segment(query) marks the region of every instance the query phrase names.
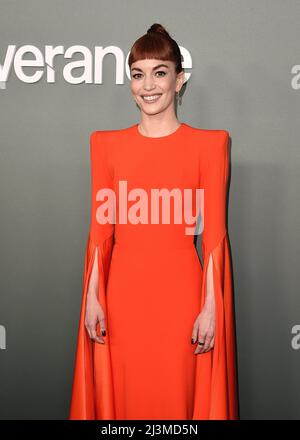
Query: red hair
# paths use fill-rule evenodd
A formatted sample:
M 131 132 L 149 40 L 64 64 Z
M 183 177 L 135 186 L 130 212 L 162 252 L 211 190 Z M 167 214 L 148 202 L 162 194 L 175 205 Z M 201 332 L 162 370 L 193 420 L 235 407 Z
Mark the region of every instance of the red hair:
M 168 61 L 173 61 L 175 64 L 175 70 L 177 74 L 183 71 L 182 64 L 182 56 L 178 45 L 174 39 L 173 39 L 162 25 L 155 23 L 146 31 L 148 32 L 137 40 L 136 40 L 131 49 L 128 60 L 128 64 L 131 69 L 131 64 L 139 60 L 146 59 L 156 59 Z

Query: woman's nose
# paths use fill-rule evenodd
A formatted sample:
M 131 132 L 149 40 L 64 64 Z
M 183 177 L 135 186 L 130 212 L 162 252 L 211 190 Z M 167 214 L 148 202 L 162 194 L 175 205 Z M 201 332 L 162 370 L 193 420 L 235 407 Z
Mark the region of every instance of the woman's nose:
M 147 90 L 153 90 L 151 89 L 155 88 L 155 83 L 152 77 L 145 77 L 144 84 L 144 88 Z

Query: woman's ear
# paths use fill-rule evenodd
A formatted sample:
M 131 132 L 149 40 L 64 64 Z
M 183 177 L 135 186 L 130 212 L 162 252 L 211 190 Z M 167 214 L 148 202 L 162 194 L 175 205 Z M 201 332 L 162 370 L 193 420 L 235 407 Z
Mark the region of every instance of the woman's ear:
M 177 73 L 176 84 L 176 92 L 179 92 L 181 89 L 185 81 L 185 75 L 184 71 L 183 71 L 178 74 Z

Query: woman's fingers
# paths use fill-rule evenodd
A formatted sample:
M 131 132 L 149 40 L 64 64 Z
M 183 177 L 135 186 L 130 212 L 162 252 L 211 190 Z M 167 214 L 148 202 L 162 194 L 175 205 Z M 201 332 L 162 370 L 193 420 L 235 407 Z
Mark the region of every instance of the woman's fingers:
M 198 329 L 198 324 L 197 319 L 194 324 L 192 332 L 192 336 L 191 339 L 193 344 L 197 341 Z
M 98 302 L 95 296 L 88 297 L 86 313 L 85 324 L 89 337 L 94 341 L 98 343 L 104 344 L 105 342 L 102 336 L 106 336 L 106 331 L 105 318 L 104 313 L 101 306 Z M 100 327 L 100 337 L 97 333 L 97 326 L 98 320 Z
M 192 342 L 193 344 L 197 343 L 196 350 L 195 348 L 194 354 L 196 354 L 200 353 L 200 351 L 201 345 L 198 344 L 199 340 L 200 342 L 204 342 L 204 337 L 200 337 L 200 339 L 198 339 L 199 337 L 199 331 L 200 323 L 199 316 L 198 316 L 194 324 L 192 334 Z
M 91 334 L 89 329 L 85 323 L 85 325 L 86 329 L 90 338 L 91 338 Z
M 205 343 L 206 337 L 204 333 L 201 333 L 199 330 L 198 334 L 197 343 L 197 347 L 194 353 L 194 354 L 198 354 L 203 352 L 203 348 Z M 201 344 L 198 343 L 200 342 Z
M 106 327 L 104 314 L 102 314 L 101 311 L 98 315 L 99 324 L 100 328 L 100 333 L 101 337 L 99 337 L 99 338 L 104 345 L 105 341 L 102 336 L 106 336 Z
M 210 343 L 210 345 L 208 351 L 214 347 L 214 343 L 215 337 L 213 337 Z
M 211 340 L 212 342 L 213 334 L 212 335 L 211 331 L 208 330 L 207 334 L 206 332 L 205 345 L 203 347 L 203 352 L 208 352 L 206 351 L 210 350 Z
M 214 325 L 211 321 L 209 317 L 206 313 L 200 313 L 195 321 L 193 328 L 192 335 L 192 342 L 198 344 L 193 354 L 198 354 L 202 353 L 207 352 L 213 348 L 214 344 Z
M 104 315 L 101 313 L 99 313 L 98 318 L 100 327 L 100 331 L 102 336 L 106 336 L 106 323 Z
M 91 331 L 92 338 L 95 342 L 103 344 L 105 343 L 102 337 L 98 336 L 96 330 L 96 325 Z

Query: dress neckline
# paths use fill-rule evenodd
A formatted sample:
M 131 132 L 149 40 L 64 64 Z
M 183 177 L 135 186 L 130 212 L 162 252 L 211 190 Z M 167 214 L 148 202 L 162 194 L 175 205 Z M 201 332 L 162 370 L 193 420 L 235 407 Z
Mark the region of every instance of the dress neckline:
M 168 139 L 175 136 L 181 132 L 183 128 L 186 124 L 182 122 L 176 129 L 176 130 L 171 133 L 167 135 L 156 137 L 148 136 L 144 135 L 140 132 L 138 127 L 139 123 L 138 123 L 133 126 L 137 135 L 142 138 L 145 139 L 149 140 L 156 141 L 167 139 Z

